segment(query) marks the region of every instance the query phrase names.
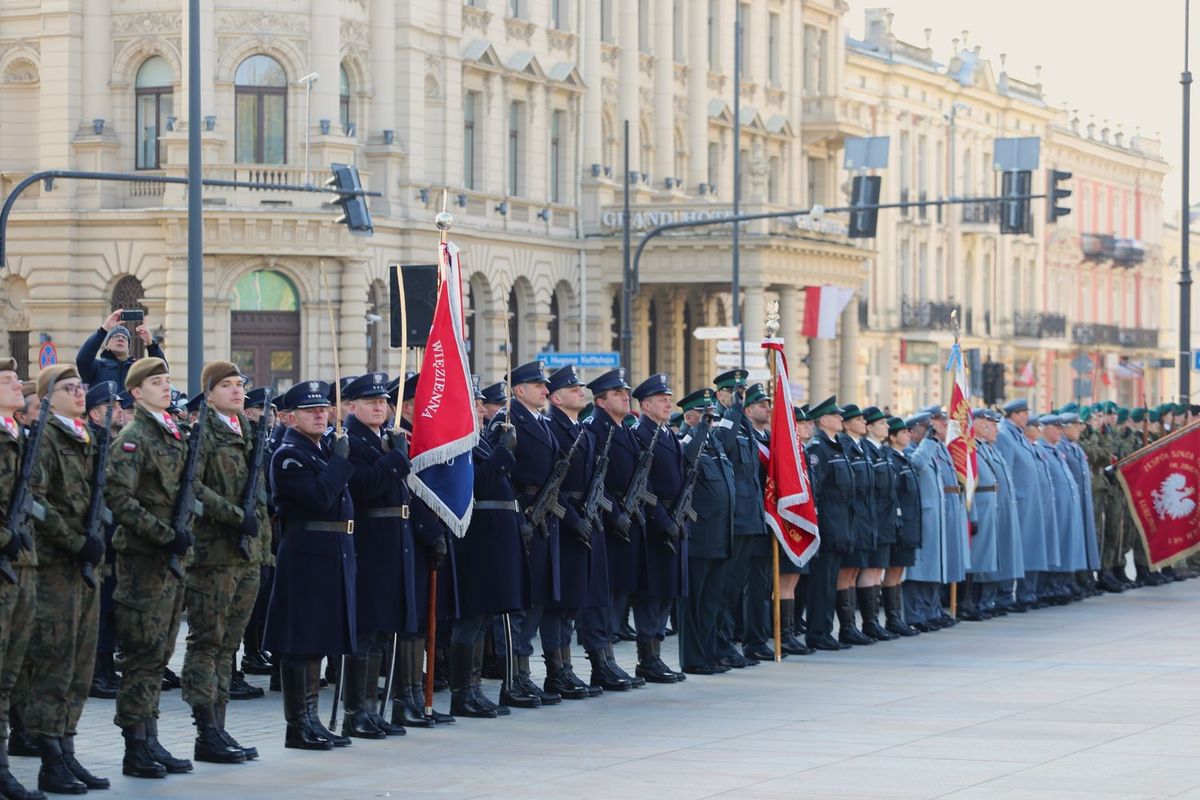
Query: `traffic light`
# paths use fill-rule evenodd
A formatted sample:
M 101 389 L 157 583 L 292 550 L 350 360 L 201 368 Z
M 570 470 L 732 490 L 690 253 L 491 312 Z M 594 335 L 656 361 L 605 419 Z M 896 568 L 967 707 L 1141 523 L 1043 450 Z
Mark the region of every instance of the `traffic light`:
M 1011 170 L 1003 172 L 1002 187 L 1001 213 L 1000 222 L 1000 233 L 1005 234 L 1031 234 L 1030 203 L 1028 196 L 1031 192 L 1031 170 Z
M 1072 178 L 1073 173 L 1052 169 L 1047 172 L 1047 223 L 1056 223 L 1058 219 L 1071 213 L 1071 208 L 1059 206 L 1058 202 L 1072 196 L 1071 189 L 1060 188 L 1059 184 Z
M 985 405 L 993 406 L 1005 398 L 1005 367 L 1003 363 L 989 361 L 983 364 L 983 397 Z
M 358 172 L 355 166 L 335 163 L 330 166 L 332 175 L 324 185 L 337 193 L 336 197 L 329 201 L 327 205 L 341 207 L 342 213 L 335 222 L 346 224 L 351 234 L 363 236 L 373 235 L 373 226 Z
M 878 208 L 862 208 L 866 206 L 878 206 L 881 190 L 881 176 L 859 176 L 853 178 L 851 194 L 851 204 L 855 209 L 850 214 L 848 238 L 874 238 L 876 234 L 878 214 Z

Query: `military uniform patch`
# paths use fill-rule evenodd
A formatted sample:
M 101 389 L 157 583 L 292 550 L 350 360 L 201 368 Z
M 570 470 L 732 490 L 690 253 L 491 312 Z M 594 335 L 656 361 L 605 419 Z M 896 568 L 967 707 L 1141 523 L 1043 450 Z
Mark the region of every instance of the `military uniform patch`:
M 125 442 L 122 446 L 123 451 L 128 452 L 134 452 L 137 448 L 137 444 L 133 442 Z
M 303 468 L 304 464 L 300 461 L 292 458 L 286 458 L 281 465 L 281 469 L 286 470 L 290 469 Z

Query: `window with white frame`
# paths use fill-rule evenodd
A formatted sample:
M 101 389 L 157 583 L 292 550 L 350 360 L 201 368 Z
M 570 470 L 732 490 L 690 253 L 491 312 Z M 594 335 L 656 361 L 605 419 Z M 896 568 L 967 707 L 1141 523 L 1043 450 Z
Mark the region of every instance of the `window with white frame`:
M 476 189 L 477 118 L 479 99 L 479 92 L 467 91 L 463 97 L 463 184 L 465 188 Z
M 523 187 L 521 181 L 520 169 L 522 165 L 523 127 L 524 104 L 520 102 L 511 102 L 509 109 L 508 146 L 508 171 L 506 188 L 508 195 L 519 196 Z

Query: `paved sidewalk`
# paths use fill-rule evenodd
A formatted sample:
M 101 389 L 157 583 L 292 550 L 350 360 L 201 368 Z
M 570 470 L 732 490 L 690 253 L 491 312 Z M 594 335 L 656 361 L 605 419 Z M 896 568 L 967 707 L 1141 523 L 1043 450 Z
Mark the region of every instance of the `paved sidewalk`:
M 1004 800 L 1200 798 L 1200 581 L 1188 581 L 995 620 L 839 654 L 819 654 L 714 676 L 531 711 L 516 711 L 504 720 L 471 720 L 382 742 L 356 742 L 349 749 L 312 753 L 284 749 L 279 694 L 230 705 L 229 729 L 244 743 L 259 747 L 260 761 L 228 767 L 198 764 L 194 774 L 140 782 L 120 776 L 121 736 L 112 723 L 113 701 L 88 701 L 78 747 L 83 762 L 114 781 L 103 797 L 236 798 L 564 798 L 738 798 L 967 798 Z M 188 713 L 176 691 L 165 694 L 160 738 L 179 755 L 190 755 L 192 730 Z M 36 760 L 16 758 L 13 771 L 29 785 L 36 785 Z M 632 671 L 633 647 L 623 644 L 617 658 Z M 328 714 L 331 690 L 321 696 L 323 716 Z M 577 671 L 586 674 L 587 660 L 577 655 Z M 445 692 L 436 701 L 444 711 L 450 700 Z

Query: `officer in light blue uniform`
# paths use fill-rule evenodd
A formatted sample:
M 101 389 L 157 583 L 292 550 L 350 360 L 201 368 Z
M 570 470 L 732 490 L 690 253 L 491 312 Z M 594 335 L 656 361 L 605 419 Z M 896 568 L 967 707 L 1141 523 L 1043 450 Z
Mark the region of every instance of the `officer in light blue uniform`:
M 1057 530 L 1057 568 L 1051 570 L 1051 603 L 1064 604 L 1083 595 L 1071 590 L 1075 586 L 1073 572 L 1086 568 L 1086 549 L 1084 543 L 1083 504 L 1079 489 L 1070 471 L 1066 449 L 1062 444 L 1062 420 L 1057 414 L 1046 414 L 1039 418 L 1044 437 L 1038 442 L 1039 451 L 1043 454 L 1056 500 L 1052 508 Z
M 968 517 L 970 525 L 970 565 L 964 590 L 960 595 L 958 612 L 959 618 L 971 621 L 981 621 L 985 618 L 979 603 L 981 584 L 980 575 L 996 571 L 998 565 L 997 540 L 998 516 L 998 479 L 991 463 L 981 451 L 984 444 L 983 440 L 990 422 L 982 413 L 975 413 L 974 432 L 976 439 L 976 486 Z
M 1034 446 L 1025 436 L 1024 430 L 1029 418 L 1029 409 L 1026 399 L 1015 399 L 1003 406 L 1004 420 L 1000 423 L 996 447 L 1004 458 L 1013 477 L 1018 511 L 1018 526 L 1021 538 L 1024 577 L 1018 579 L 1014 611 L 1021 612 L 1037 605 L 1040 585 L 1048 568 L 1047 541 L 1051 534 L 1047 529 L 1053 525 L 1053 519 L 1046 513 L 1052 492 L 1047 480 L 1042 463 Z
M 940 445 L 928 430 L 930 414 L 922 411 L 907 419 L 905 424 L 911 429 L 927 430 L 919 444 L 909 446 L 908 459 L 914 470 L 918 481 L 921 510 L 921 547 L 917 549 L 913 565 L 908 568 L 903 586 L 904 617 L 908 624 L 922 632 L 930 632 L 944 627 L 937 620 L 940 616 L 939 587 L 944 578 L 944 528 L 946 524 L 943 499 L 943 486 L 936 461 L 936 455 Z
M 1093 503 L 1092 474 L 1087 456 L 1078 442 L 1084 428 L 1084 420 L 1081 413 L 1070 412 L 1060 414 L 1064 427 L 1064 438 L 1060 445 L 1068 455 L 1067 462 L 1072 476 L 1079 488 L 1083 506 L 1084 542 L 1086 553 L 1086 566 L 1082 576 L 1085 590 L 1092 594 L 1096 593 L 1093 573 L 1101 569 Z
M 1014 478 L 1008 464 L 996 446 L 1001 416 L 998 412 L 985 410 L 980 414 L 991 423 L 979 443 L 978 458 L 990 466 L 996 482 L 996 549 L 997 557 L 995 570 L 982 570 L 975 576 L 979 589 L 979 610 L 984 617 L 1007 614 L 1014 602 L 1012 582 L 1023 577 L 1022 540 L 1018 526 L 1019 512 L 1015 491 Z

